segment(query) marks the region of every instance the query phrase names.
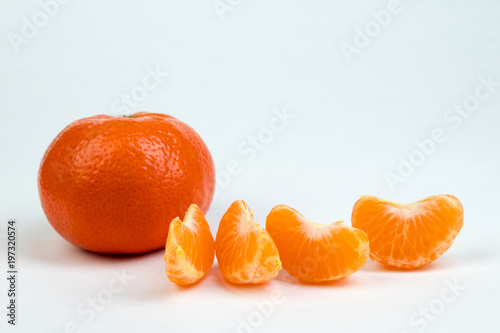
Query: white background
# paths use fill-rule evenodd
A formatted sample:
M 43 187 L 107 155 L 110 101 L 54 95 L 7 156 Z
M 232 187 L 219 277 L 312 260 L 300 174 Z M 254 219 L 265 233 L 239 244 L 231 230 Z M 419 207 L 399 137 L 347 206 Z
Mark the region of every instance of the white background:
M 499 155 L 500 85 L 459 124 L 444 119 L 447 110 L 473 98 L 481 77 L 500 81 L 500 5 L 494 1 L 404 1 L 398 14 L 348 61 L 341 50 L 342 43 L 354 44 L 355 30 L 374 20 L 370 13 L 387 8 L 388 1 L 232 1 L 232 9 L 219 16 L 211 1 L 73 1 L 60 7 L 58 12 L 16 51 L 9 39 L 15 34 L 21 36 L 25 16 L 30 22 L 41 9 L 37 1 L 1 0 L 0 5 L 0 201 L 1 241 L 0 267 L 6 272 L 6 221 L 16 217 L 19 237 L 18 326 L 6 325 L 7 280 L 0 278 L 1 332 L 64 332 L 67 324 L 73 321 L 81 332 L 251 332 L 500 332 L 499 245 L 500 160 Z M 389 270 L 372 261 L 346 281 L 320 286 L 300 285 L 283 270 L 270 284 L 254 287 L 236 287 L 224 283 L 215 265 L 203 282 L 191 288 L 178 288 L 165 276 L 162 250 L 132 257 L 113 257 L 89 253 L 71 246 L 52 229 L 41 210 L 36 185 L 38 165 L 46 148 L 59 131 L 74 120 L 97 114 L 116 114 L 113 102 L 142 84 L 149 66 L 170 73 L 131 113 L 141 110 L 170 114 L 190 124 L 202 136 L 211 151 L 220 176 L 229 161 L 237 160 L 241 167 L 214 199 L 207 218 L 215 235 L 219 219 L 233 200 L 244 199 L 254 211 L 256 220 L 263 225 L 268 212 L 277 204 L 288 204 L 316 222 L 329 223 L 343 218 L 349 224 L 352 205 L 361 195 L 372 194 L 399 202 L 408 202 L 444 192 L 459 197 L 465 208 L 465 225 L 450 250 L 437 261 L 423 269 L 405 272 Z M 416 141 L 429 139 L 436 128 L 443 129 L 445 137 L 393 190 L 386 180 L 386 172 L 397 173 L 401 158 L 418 157 Z M 252 158 L 237 149 L 251 137 L 265 132 L 276 110 L 286 109 L 296 117 Z M 105 297 L 115 273 L 124 271 L 133 278 L 90 318 L 88 298 Z M 431 318 L 423 319 L 419 312 L 428 309 Z M 458 283 L 461 289 L 449 290 L 449 284 Z M 272 294 L 281 296 L 271 308 Z

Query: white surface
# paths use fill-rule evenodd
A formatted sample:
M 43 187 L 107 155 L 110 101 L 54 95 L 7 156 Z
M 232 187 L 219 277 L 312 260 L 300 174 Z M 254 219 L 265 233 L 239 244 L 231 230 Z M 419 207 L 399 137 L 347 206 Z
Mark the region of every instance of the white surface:
M 498 219 L 500 175 L 499 142 L 500 86 L 456 129 L 442 118 L 446 111 L 475 92 L 480 76 L 500 80 L 500 6 L 495 1 L 414 1 L 403 4 L 403 10 L 348 64 L 341 51 L 341 42 L 352 43 L 356 29 L 371 21 L 370 11 L 387 8 L 387 1 L 242 1 L 221 20 L 210 1 L 70 1 L 15 54 L 7 36 L 8 32 L 21 33 L 22 19 L 40 11 L 37 1 L 1 1 L 0 6 L 0 145 L 1 269 L 6 271 L 5 236 L 7 218 L 17 218 L 19 232 L 19 269 L 18 326 L 11 328 L 2 309 L 1 332 L 64 332 L 66 324 L 74 320 L 81 332 L 237 332 L 241 320 L 254 319 L 253 332 L 420 332 L 422 322 L 412 323 L 411 318 L 422 308 L 443 305 L 423 332 L 500 332 L 497 316 L 500 309 Z M 261 224 L 274 204 L 288 204 L 316 222 L 327 223 L 342 219 L 349 223 L 352 206 L 361 195 L 372 194 L 404 203 L 434 194 L 447 193 L 457 196 L 465 206 L 465 225 L 451 249 L 438 261 L 421 270 L 406 272 L 387 270 L 372 261 L 348 280 L 325 286 L 299 285 L 284 271 L 267 286 L 237 288 L 224 283 L 216 266 L 200 284 L 188 289 L 176 287 L 165 277 L 162 251 L 134 257 L 118 258 L 87 253 L 68 244 L 50 227 L 40 207 L 36 185 L 38 164 L 48 144 L 63 127 L 79 118 L 101 113 L 114 114 L 112 102 L 142 83 L 148 66 L 170 72 L 168 77 L 134 109 L 168 113 L 192 125 L 207 142 L 220 172 L 231 159 L 240 162 L 241 170 L 216 197 L 207 216 L 214 234 L 221 216 L 234 199 L 245 199 Z M 447 139 L 393 191 L 384 178 L 386 171 L 396 172 L 400 156 L 408 157 L 416 148 L 414 141 L 429 138 L 435 128 L 442 128 Z M 270 124 L 274 107 L 286 108 L 297 117 L 250 161 L 238 151 L 238 146 Z M 135 277 L 89 320 L 86 298 L 105 295 L 114 273 L 123 271 Z M 442 294 L 451 297 L 446 283 L 456 281 L 466 288 L 446 304 L 439 300 Z M 269 313 L 259 315 L 255 302 L 268 304 L 274 292 L 282 296 Z M 5 310 L 7 283 L 3 277 L 0 281 L 0 303 Z

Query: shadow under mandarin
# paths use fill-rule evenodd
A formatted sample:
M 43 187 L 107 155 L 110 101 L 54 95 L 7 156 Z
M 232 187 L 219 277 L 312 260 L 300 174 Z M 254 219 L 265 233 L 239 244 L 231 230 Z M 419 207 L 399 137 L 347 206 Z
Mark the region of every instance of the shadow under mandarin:
M 151 252 L 139 254 L 105 254 L 88 251 L 77 247 L 63 239 L 50 225 L 48 221 L 43 220 L 26 230 L 23 230 L 20 241 L 20 251 L 22 255 L 38 261 L 53 265 L 68 266 L 77 266 L 81 267 L 87 265 L 92 266 L 120 262 L 120 263 L 134 261 L 153 255 L 164 250 L 160 249 Z

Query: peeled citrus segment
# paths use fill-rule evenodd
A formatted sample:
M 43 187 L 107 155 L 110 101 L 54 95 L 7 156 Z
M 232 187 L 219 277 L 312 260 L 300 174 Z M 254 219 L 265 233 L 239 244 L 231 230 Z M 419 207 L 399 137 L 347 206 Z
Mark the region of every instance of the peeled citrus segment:
M 266 282 L 276 277 L 281 267 L 280 257 L 275 243 L 266 230 L 253 220 L 253 213 L 244 201 L 239 200 L 232 203 L 232 204 L 222 218 L 218 230 L 215 243 L 219 269 L 225 280 L 237 284 L 254 284 Z
M 278 248 L 284 269 L 291 275 L 306 283 L 315 283 L 343 279 L 348 277 L 364 266 L 367 260 L 369 251 L 369 244 L 367 235 L 361 230 L 343 225 L 341 221 L 328 225 L 318 224 L 308 220 L 295 210 L 285 205 L 280 205 L 273 208 L 266 220 L 266 229 L 272 237 Z
M 171 222 L 166 243 L 164 259 L 166 263 L 166 274 L 170 281 L 180 285 L 187 285 L 195 283 L 205 276 L 212 266 L 214 259 L 215 246 L 213 237 L 208 224 L 200 208 L 196 205 L 192 204 L 186 213 L 183 221 L 177 217 Z
M 409 204 L 399 204 L 372 196 L 363 196 L 354 205 L 352 216 L 352 225 L 366 232 L 370 240 L 370 257 L 383 264 L 400 268 L 415 268 L 423 266 L 437 259 L 449 249 L 463 225 L 463 207 L 458 199 L 450 195 L 437 195 Z

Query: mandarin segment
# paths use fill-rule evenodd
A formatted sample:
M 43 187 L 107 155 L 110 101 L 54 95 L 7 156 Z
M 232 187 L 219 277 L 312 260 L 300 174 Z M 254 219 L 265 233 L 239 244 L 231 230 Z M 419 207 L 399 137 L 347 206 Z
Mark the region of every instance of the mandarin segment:
M 276 277 L 281 267 L 280 257 L 275 243 L 266 230 L 256 222 L 254 221 L 252 212 L 244 201 L 238 200 L 232 204 L 222 218 L 218 230 L 215 243 L 219 269 L 225 280 L 237 284 L 253 284 L 264 283 Z
M 449 249 L 463 225 L 463 207 L 458 199 L 450 195 L 437 195 L 409 204 L 398 204 L 372 196 L 363 196 L 355 203 L 352 214 L 352 225 L 367 233 L 370 240 L 370 257 L 383 264 L 399 268 L 417 268 L 428 264 L 437 259 Z
M 197 282 L 205 276 L 212 266 L 214 259 L 215 246 L 213 237 L 208 224 L 200 208 L 193 203 L 188 210 L 183 221 L 177 217 L 171 222 L 165 248 L 165 254 L 164 258 L 166 265 L 166 274 L 170 281 L 180 285 L 189 285 Z
M 297 211 L 285 205 L 280 205 L 273 208 L 266 220 L 266 229 L 272 237 L 278 248 L 284 269 L 291 275 L 306 283 L 314 283 L 344 279 L 348 277 L 365 265 L 369 251 L 368 237 L 363 231 L 344 225 L 341 221 L 326 225 L 315 223 L 308 220 Z

